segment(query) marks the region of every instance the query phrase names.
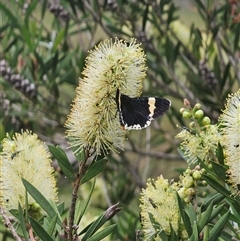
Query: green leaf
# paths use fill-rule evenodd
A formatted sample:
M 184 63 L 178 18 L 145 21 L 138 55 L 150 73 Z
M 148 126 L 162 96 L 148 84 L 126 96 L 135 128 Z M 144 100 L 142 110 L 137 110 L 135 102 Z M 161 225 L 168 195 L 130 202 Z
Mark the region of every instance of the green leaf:
M 234 47 L 235 52 L 238 48 L 239 50 L 239 44 L 240 40 L 239 42 L 240 36 L 240 25 L 238 25 L 240 24 L 236 25 L 235 33 L 234 46 Z
M 96 180 L 97 179 L 94 179 L 90 192 L 87 199 L 86 200 L 84 204 L 78 199 L 77 203 L 76 208 L 75 222 L 73 223 L 79 224 L 86 210 L 89 203 L 95 186 Z
M 220 193 L 218 193 L 216 194 L 206 201 L 206 202 L 202 207 L 202 209 L 203 211 L 207 209 L 207 207 L 211 204 L 209 203 L 213 202 L 213 204 L 219 204 L 225 197 Z
M 27 228 L 26 226 L 24 217 L 22 208 L 21 207 L 20 203 L 18 203 L 18 212 L 20 225 L 23 235 L 26 241 L 27 239 L 28 241 L 28 234 L 26 230 Z
M 61 29 L 58 33 L 55 39 L 54 40 L 52 51 L 55 52 L 57 49 L 59 45 L 64 38 L 65 33 L 65 29 Z
M 34 50 L 34 46 L 33 43 L 34 39 L 32 38 L 29 30 L 27 26 L 26 25 L 22 25 L 20 31 L 21 31 L 21 35 L 25 43 L 28 47 L 30 52 L 32 52 Z
M 198 240 L 198 236 L 199 236 L 197 225 L 196 221 L 194 221 L 194 223 L 192 225 L 193 230 L 192 234 L 188 240 L 190 241 L 194 241 Z
M 223 215 L 217 222 L 218 223 L 215 223 L 214 227 L 210 230 L 209 235 L 209 241 L 213 241 L 217 240 L 217 239 L 220 235 L 223 229 L 225 224 L 227 221 L 229 217 L 230 211 L 229 211 Z
M 101 240 L 110 234 L 114 230 L 117 225 L 118 224 L 114 224 L 112 225 L 111 225 L 102 230 L 94 235 L 88 239 L 86 240 L 89 241 L 97 241 Z
M 50 235 L 45 231 L 39 223 L 32 218 L 30 216 L 30 222 L 32 227 L 35 232 L 41 239 L 45 241 L 45 240 L 50 241 L 54 241 Z
M 73 182 L 74 181 L 75 173 L 73 168 L 66 154 L 62 149 L 62 148 L 58 146 L 56 147 L 49 145 L 48 147 L 53 156 L 56 158 L 61 169 L 64 174 L 69 180 L 69 181 Z
M 171 235 L 170 233 L 171 241 L 179 241 L 179 237 L 178 236 L 174 230 L 171 224 L 170 222 Z
M 209 241 L 209 227 L 207 226 L 205 226 L 203 233 L 203 241 Z
M 224 181 L 226 180 L 226 174 L 227 168 L 224 166 L 216 162 L 212 161 L 212 163 L 211 161 L 212 167 L 215 172 L 218 176 L 218 177 Z
M 6 3 L 0 2 L 0 6 L 1 12 L 4 12 L 8 17 L 10 21 L 8 22 L 11 23 L 12 27 L 12 28 L 16 28 L 14 27 L 18 28 L 20 27 L 19 22 L 19 20 L 14 16 L 18 16 L 17 15 L 13 16 L 15 15 L 8 9 L 10 8 L 5 7 L 8 5 L 4 4 Z
M 25 19 L 24 19 L 26 26 L 29 22 L 29 17 L 33 11 L 33 9 L 34 11 L 39 1 L 37 0 L 34 1 L 31 1 L 31 5 L 30 3 L 27 9 L 26 8 Z
M 224 156 L 223 149 L 220 143 L 218 143 L 217 154 L 217 156 L 218 160 L 221 165 L 224 165 Z M 230 65 L 229 62 L 227 66 L 231 66 Z M 228 67 L 229 70 L 230 67 Z M 225 68 L 227 69 L 227 67 Z
M 92 223 L 88 228 L 85 235 L 83 236 L 82 241 L 87 241 L 89 237 L 90 238 L 104 223 L 107 221 L 104 215 L 105 214 L 102 214 L 93 222 Z M 105 222 L 103 221 L 105 220 Z
M 216 217 L 220 214 L 226 204 L 224 203 L 220 205 L 213 209 L 213 210 L 209 218 L 209 222 L 210 222 Z
M 23 185 L 24 185 L 27 191 L 36 201 L 46 212 L 50 217 L 54 218 L 57 213 L 54 209 L 50 203 L 35 187 L 30 183 L 26 180 L 22 178 Z M 62 222 L 59 216 L 58 217 L 58 223 L 60 226 Z
M 220 184 L 219 185 L 219 181 L 214 178 L 211 174 L 203 174 L 202 176 L 211 187 L 215 190 L 227 197 L 230 198 L 231 193 L 224 187 Z
M 185 210 L 186 205 L 185 204 L 183 200 L 182 200 L 178 194 L 177 195 L 177 196 L 179 208 L 180 213 L 184 223 L 184 225 L 188 234 L 188 236 L 191 236 L 192 234 L 192 227 L 190 219 Z
M 60 215 L 63 214 L 64 210 L 65 203 L 64 202 L 60 202 L 62 203 L 57 204 L 57 208 Z
M 158 231 L 158 236 L 160 237 L 162 241 L 169 241 L 168 236 L 162 229 L 159 233 Z M 154 240 L 156 239 L 152 239 L 150 240 Z
M 91 166 L 90 167 L 86 172 L 81 181 L 81 185 L 82 184 L 88 181 L 94 177 L 102 171 L 105 167 L 108 161 L 107 159 L 101 159 L 103 160 L 99 160 L 96 162 Z
M 85 233 L 81 241 L 85 241 L 89 239 L 88 238 L 92 237 L 95 232 L 104 225 L 104 223 L 108 221 L 114 215 L 122 209 L 119 206 L 118 208 L 118 204 L 119 203 L 115 204 L 110 207 L 103 213 L 93 222 L 89 225 L 83 230 L 78 234 L 80 235 L 84 233 Z
M 205 211 L 199 215 L 200 219 L 197 222 L 198 230 L 200 233 L 208 222 L 211 214 L 213 210 L 213 202 L 211 202 L 206 211 Z
M 53 233 L 55 229 L 57 221 L 58 215 L 56 214 L 51 220 L 47 228 L 47 233 L 51 235 L 53 235 Z

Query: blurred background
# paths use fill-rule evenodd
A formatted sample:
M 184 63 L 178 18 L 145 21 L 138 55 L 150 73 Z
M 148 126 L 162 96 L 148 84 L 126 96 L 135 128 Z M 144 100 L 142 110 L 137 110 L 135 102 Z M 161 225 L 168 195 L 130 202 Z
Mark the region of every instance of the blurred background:
M 187 98 L 193 106 L 200 102 L 206 114 L 215 124 L 228 94 L 240 89 L 240 3 L 236 0 L 215 1 L 211 0 L 174 0 L 64 0 L 60 1 L 36 0 L 1 0 L 0 5 L 0 107 L 0 141 L 9 133 L 13 133 L 28 129 L 38 134 L 40 139 L 51 145 L 60 145 L 67 153 L 73 165 L 77 168 L 77 163 L 74 156 L 68 147 L 64 125 L 71 106 L 88 51 L 101 41 L 116 37 L 127 41 L 134 36 L 141 45 L 146 55 L 148 70 L 143 85 L 143 96 L 165 97 L 172 101 L 171 110 L 162 118 L 153 122 L 149 128 L 138 131 L 131 131 L 125 143 L 125 150 L 117 154 L 108 154 L 109 163 L 98 178 L 89 210 L 86 216 L 88 222 L 112 204 L 119 202 L 123 209 L 112 221 L 118 223 L 118 227 L 108 240 L 135 240 L 135 230 L 140 229 L 139 216 L 139 194 L 148 178 L 155 178 L 161 175 L 170 179 L 177 179 L 179 175 L 187 166 L 179 148 L 179 140 L 174 137 L 184 126 L 188 128 L 188 122 L 183 121 L 179 110 L 183 105 L 183 99 Z M 60 201 L 65 201 L 68 208 L 72 188 L 70 183 L 59 172 L 56 161 L 53 163 L 57 173 Z M 82 199 L 86 198 L 91 185 L 85 184 L 79 194 Z M 1 235 L 7 238 L 8 234 L 4 231 Z

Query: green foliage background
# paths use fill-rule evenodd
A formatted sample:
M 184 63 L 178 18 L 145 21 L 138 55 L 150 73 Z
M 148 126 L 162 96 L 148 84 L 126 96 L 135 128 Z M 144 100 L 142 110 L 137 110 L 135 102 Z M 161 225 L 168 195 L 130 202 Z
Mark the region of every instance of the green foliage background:
M 92 211 L 94 215 L 111 204 L 118 202 L 125 208 L 116 218 L 118 225 L 110 240 L 135 240 L 135 229 L 140 227 L 138 212 L 138 199 L 141 188 L 145 186 L 146 178 L 162 175 L 167 178 L 176 178 L 178 170 L 187 166 L 178 151 L 178 143 L 174 137 L 179 130 L 176 125 L 185 126 L 179 111 L 185 97 L 193 104 L 200 102 L 206 115 L 216 122 L 228 94 L 237 90 L 240 85 L 240 34 L 239 5 L 235 9 L 231 1 L 194 0 L 190 1 L 155 0 L 127 1 L 123 0 L 109 1 L 105 0 L 89 1 L 69 1 L 51 2 L 46 0 L 16 1 L 0 1 L 0 89 L 2 109 L 0 119 L 0 139 L 4 138 L 7 132 L 12 133 L 25 129 L 29 129 L 38 134 L 41 139 L 52 145 L 59 145 L 65 150 L 67 146 L 63 126 L 70 109 L 71 102 L 75 95 L 74 91 L 84 66 L 84 60 L 88 51 L 103 39 L 116 37 L 127 40 L 133 36 L 141 44 L 146 54 L 148 70 L 143 92 L 143 96 L 163 96 L 172 100 L 171 111 L 159 121 L 154 121 L 149 129 L 136 132 L 132 131 L 126 143 L 126 150 L 118 155 L 109 155 L 109 162 L 97 184 L 92 201 Z M 60 198 L 68 202 L 71 187 L 64 179 L 60 178 L 59 182 Z M 74 157 L 67 151 L 72 165 L 76 164 Z M 80 193 L 84 199 L 84 190 Z M 30 83 L 35 84 L 30 89 Z M 25 79 L 30 81 L 24 84 Z M 86 186 L 86 192 L 90 189 Z

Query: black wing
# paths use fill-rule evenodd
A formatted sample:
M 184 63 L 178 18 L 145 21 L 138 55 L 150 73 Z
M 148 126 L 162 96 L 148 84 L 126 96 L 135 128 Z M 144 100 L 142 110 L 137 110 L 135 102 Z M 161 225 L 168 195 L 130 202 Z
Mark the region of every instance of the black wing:
M 145 128 L 150 125 L 151 121 L 152 120 L 164 114 L 169 108 L 171 103 L 169 100 L 160 98 L 147 97 L 131 98 L 128 96 L 121 94 L 118 89 L 116 96 L 116 100 L 117 106 L 119 113 L 120 124 L 126 128 L 124 129 L 140 129 Z

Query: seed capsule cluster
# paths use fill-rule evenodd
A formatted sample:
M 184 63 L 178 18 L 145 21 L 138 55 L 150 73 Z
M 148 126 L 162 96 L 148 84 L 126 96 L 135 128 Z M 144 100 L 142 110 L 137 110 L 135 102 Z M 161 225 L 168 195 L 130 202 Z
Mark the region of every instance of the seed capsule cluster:
M 11 68 L 9 67 L 8 66 L 6 61 L 5 60 L 1 60 L 0 63 L 0 75 L 15 88 L 22 93 L 32 99 L 36 98 L 37 94 L 37 88 L 35 84 L 30 82 L 27 78 L 25 78 L 19 74 L 14 74 Z
M 48 7 L 50 11 L 51 12 L 56 16 L 54 17 L 60 18 L 66 22 L 69 20 L 69 12 L 66 10 L 65 10 L 63 6 L 58 4 L 51 4 L 51 2 L 48 6 Z

